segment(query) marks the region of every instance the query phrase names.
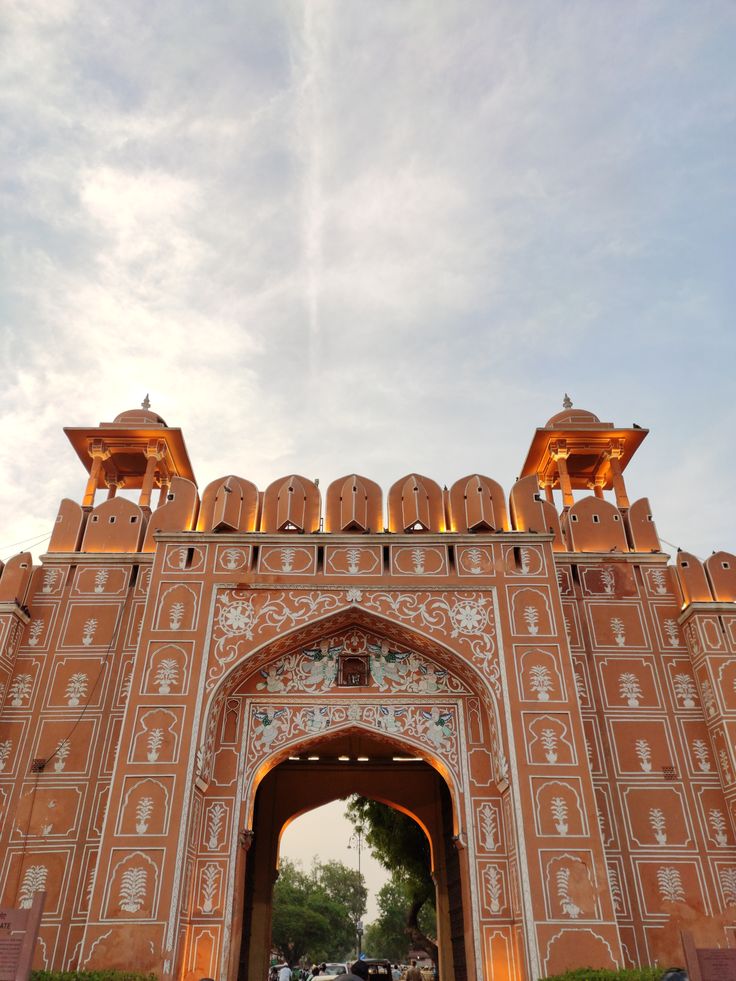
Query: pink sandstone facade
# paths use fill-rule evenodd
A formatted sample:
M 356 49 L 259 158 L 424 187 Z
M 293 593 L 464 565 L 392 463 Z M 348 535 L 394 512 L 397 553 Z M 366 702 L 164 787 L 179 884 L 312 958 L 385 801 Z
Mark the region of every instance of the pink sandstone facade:
M 65 430 L 89 475 L 82 501 L 62 500 L 48 551 L 36 567 L 26 552 L 7 560 L 0 582 L 0 904 L 28 906 L 35 890 L 48 892 L 36 965 L 57 968 L 119 966 L 154 971 L 162 978 L 263 980 L 269 945 L 270 901 L 281 829 L 297 813 L 357 790 L 411 813 L 432 843 L 442 979 L 532 979 L 575 966 L 681 961 L 679 930 L 691 929 L 702 945 L 732 944 L 736 909 L 736 556 L 721 551 L 704 562 L 679 552 L 673 566 L 662 552 L 647 500 L 628 501 L 623 473 L 647 431 L 619 428 L 567 406 L 537 432 L 509 499 L 493 478 L 470 474 L 448 488 L 415 473 L 402 478 L 386 494 L 370 479 L 350 474 L 321 489 L 301 475 L 285 476 L 261 491 L 245 477 L 221 476 L 198 493 L 183 437 L 147 408 L 123 413 L 111 424 Z M 137 502 L 115 492 L 136 490 Z

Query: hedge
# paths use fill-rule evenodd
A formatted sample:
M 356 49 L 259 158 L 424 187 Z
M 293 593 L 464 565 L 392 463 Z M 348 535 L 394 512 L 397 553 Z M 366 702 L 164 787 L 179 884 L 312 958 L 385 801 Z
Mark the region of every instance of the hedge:
M 542 979 L 539 981 L 660 981 L 666 970 L 662 967 L 642 967 L 643 968 L 617 970 L 588 968 L 582 968 Z

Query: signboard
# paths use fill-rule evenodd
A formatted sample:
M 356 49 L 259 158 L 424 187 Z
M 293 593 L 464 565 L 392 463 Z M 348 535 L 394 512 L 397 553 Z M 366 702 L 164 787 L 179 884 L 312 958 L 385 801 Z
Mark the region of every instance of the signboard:
M 37 891 L 33 896 L 32 904 L 29 909 L 18 909 L 10 907 L 0 907 L 0 981 L 28 981 L 30 974 L 46 893 Z
M 736 949 L 728 948 L 696 948 L 692 933 L 682 932 L 682 942 L 690 981 L 736 981 Z

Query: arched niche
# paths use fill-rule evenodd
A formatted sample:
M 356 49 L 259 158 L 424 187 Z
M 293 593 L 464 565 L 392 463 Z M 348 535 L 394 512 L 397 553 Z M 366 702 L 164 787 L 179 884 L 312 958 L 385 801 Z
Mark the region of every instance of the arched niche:
M 509 524 L 504 492 L 500 484 L 491 478 L 475 474 L 462 478 L 454 483 L 450 490 L 451 527 L 454 532 L 492 532 L 509 529 Z
M 566 513 L 563 520 L 570 550 L 581 552 L 607 552 L 613 550 L 629 552 L 621 511 L 611 503 L 594 496 L 587 496 L 575 502 Z
M 554 535 L 553 551 L 567 551 L 563 538 L 558 514 L 554 506 L 544 499 L 540 491 L 538 479 L 535 474 L 531 474 L 515 482 L 510 494 L 510 509 L 514 530 Z
M 327 489 L 325 508 L 325 531 L 329 533 L 348 532 L 379 532 L 383 530 L 383 513 L 382 490 L 377 483 L 359 475 L 353 474 L 334 480 Z
M 233 475 L 211 481 L 204 490 L 197 527 L 197 531 L 248 532 L 256 531 L 257 526 L 259 496 L 257 487 L 251 482 Z
M 319 530 L 321 501 L 319 491 L 315 483 L 300 475 L 293 475 L 273 481 L 265 490 L 260 530 L 264 532 L 315 532 Z
M 401 478 L 393 484 L 388 493 L 388 510 L 389 530 L 393 532 L 421 532 L 425 531 L 444 532 L 446 528 L 442 490 L 436 482 L 426 477 L 416 474 L 411 474 Z

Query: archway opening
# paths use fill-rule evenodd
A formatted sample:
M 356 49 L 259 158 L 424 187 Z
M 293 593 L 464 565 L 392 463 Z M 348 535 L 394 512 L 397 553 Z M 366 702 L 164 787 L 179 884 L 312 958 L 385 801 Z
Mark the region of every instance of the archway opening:
M 401 743 L 360 730 L 345 730 L 330 737 L 313 740 L 291 749 L 288 757 L 277 764 L 262 778 L 254 800 L 251 843 L 247 857 L 244 879 L 238 981 L 260 981 L 267 976 L 271 950 L 273 890 L 278 874 L 280 841 L 285 828 L 301 814 L 334 800 L 356 795 L 378 801 L 404 813 L 419 825 L 426 836 L 435 890 L 438 972 L 443 981 L 466 981 L 470 922 L 463 897 L 467 895 L 467 873 L 456 845 L 453 805 L 448 786 L 439 772 Z M 383 956 L 381 950 L 371 951 L 372 956 Z

